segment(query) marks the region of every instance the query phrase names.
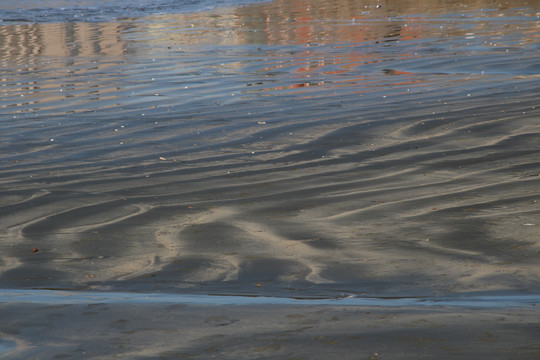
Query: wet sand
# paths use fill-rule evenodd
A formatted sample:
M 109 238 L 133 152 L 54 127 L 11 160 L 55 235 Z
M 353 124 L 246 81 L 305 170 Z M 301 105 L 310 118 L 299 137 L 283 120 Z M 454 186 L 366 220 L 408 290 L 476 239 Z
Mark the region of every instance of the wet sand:
M 348 295 L 374 297 L 429 297 L 487 294 L 534 295 L 540 294 L 540 146 L 539 62 L 538 2 L 428 2 L 419 8 L 413 3 L 332 1 L 289 2 L 279 1 L 202 13 L 158 15 L 104 23 L 0 24 L 2 80 L 0 148 L 0 289 L 47 289 L 217 295 L 335 298 Z M 345 358 L 492 358 L 536 358 L 540 352 L 539 329 L 540 315 L 535 306 L 493 309 L 446 308 L 261 305 L 241 306 L 62 304 L 56 306 L 7 302 L 0 304 L 0 353 L 14 341 L 18 344 L 6 358 L 70 357 L 109 358 L 122 354 L 131 358 L 326 358 L 333 353 Z
M 1 328 L 5 349 L 14 344 L 10 341 L 17 341 L 18 345 L 8 358 L 43 359 L 78 358 L 101 359 L 125 358 L 136 359 L 326 359 L 331 356 L 346 359 L 472 359 L 538 359 L 538 322 L 533 319 L 539 312 L 535 309 L 495 310 L 482 310 L 435 308 L 400 307 L 391 309 L 330 306 L 305 306 L 249 305 L 245 306 L 127 305 L 97 303 L 81 305 L 42 305 L 0 304 L 2 319 Z

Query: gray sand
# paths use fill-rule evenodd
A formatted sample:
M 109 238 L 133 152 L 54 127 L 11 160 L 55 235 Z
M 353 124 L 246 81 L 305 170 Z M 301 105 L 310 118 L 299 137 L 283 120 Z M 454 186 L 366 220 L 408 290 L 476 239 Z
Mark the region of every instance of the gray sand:
M 388 297 L 437 299 L 449 296 L 538 296 L 540 292 L 540 116 L 538 2 L 506 1 L 380 1 L 366 1 L 277 1 L 209 12 L 156 14 L 107 22 L 0 21 L 0 110 L 0 290 L 53 289 L 72 291 L 252 296 L 336 298 L 351 295 L 382 299 Z M 540 357 L 540 315 L 535 302 L 507 307 L 468 307 L 277 305 L 116 304 L 106 300 L 98 304 L 0 302 L 0 351 L 7 359 L 116 358 L 285 358 L 416 359 L 421 358 L 532 359 Z
M 13 359 L 113 359 L 117 358 L 144 359 L 324 359 L 330 358 L 357 359 L 537 359 L 540 353 L 538 340 L 540 333 L 536 309 L 475 310 L 463 309 L 403 307 L 395 308 L 324 306 L 297 306 L 275 305 L 260 306 L 130 305 L 97 303 L 86 305 L 43 305 L 1 304 L 2 323 L 0 327 L 6 347 L 11 339 L 18 341 L 18 348 L 7 357 Z

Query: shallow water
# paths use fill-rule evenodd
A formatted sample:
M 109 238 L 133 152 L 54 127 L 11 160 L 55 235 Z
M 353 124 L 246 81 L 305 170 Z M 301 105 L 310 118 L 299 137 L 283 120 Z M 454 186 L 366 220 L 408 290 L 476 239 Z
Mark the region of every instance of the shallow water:
M 16 348 L 16 343 L 12 341 L 6 340 L 4 340 L 0 338 L 0 355 L 2 355 L 11 351 Z
M 154 14 L 172 14 L 187 13 L 214 9 L 218 7 L 233 6 L 244 4 L 261 2 L 256 0 L 217 0 L 213 1 L 203 0 L 134 0 L 128 1 L 106 0 L 49 0 L 45 1 L 33 0 L 21 0 L 16 2 L 3 1 L 0 5 L 0 22 L 7 22 L 21 24 L 42 22 L 40 23 L 91 22 L 120 21 L 148 16 Z
M 114 12 L 86 23 L 59 11 L 44 21 L 11 15 L 11 21 L 0 22 L 0 182 L 1 186 L 0 281 L 3 288 L 40 288 L 156 291 L 294 296 L 329 296 L 345 292 L 373 296 L 416 296 L 487 291 L 539 293 L 539 243 L 540 57 L 539 2 L 456 1 L 446 2 L 378 2 L 332 1 L 289 2 L 281 1 L 207 10 L 204 4 L 191 11 L 179 8 L 142 12 L 133 7 L 121 18 Z
M 489 308 L 531 308 L 539 305 L 540 297 L 536 295 L 497 295 L 493 296 L 485 295 L 481 296 L 475 295 L 458 296 L 435 298 L 375 298 L 343 295 L 335 298 L 316 298 L 312 297 L 300 298 L 293 298 L 261 296 L 191 295 L 166 293 L 114 292 L 103 292 L 95 291 L 91 292 L 44 290 L 0 290 L 0 303 L 21 304 L 64 304 L 146 304 L 151 305 L 164 304 L 187 305 L 234 305 L 243 306 L 266 305 L 331 306 L 378 307 L 436 307 Z

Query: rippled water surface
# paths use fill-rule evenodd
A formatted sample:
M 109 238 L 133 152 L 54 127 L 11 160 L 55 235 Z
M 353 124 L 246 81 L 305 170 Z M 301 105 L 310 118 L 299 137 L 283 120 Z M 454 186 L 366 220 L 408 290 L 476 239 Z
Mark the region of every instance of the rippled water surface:
M 236 6 L 248 3 L 256 3 L 258 0 L 217 0 L 213 1 L 203 0 L 132 0 L 128 1 L 108 0 L 48 0 L 44 1 L 34 0 L 21 0 L 14 2 L 4 1 L 0 2 L 0 21 L 17 23 L 34 22 L 90 22 L 121 21 L 129 19 L 138 18 L 154 14 L 173 14 L 194 12 L 213 9 L 226 6 Z
M 538 293 L 540 254 L 540 144 L 540 1 L 503 1 L 408 1 L 278 1 L 238 6 L 217 7 L 201 2 L 140 1 L 133 2 L 57 1 L 44 8 L 39 2 L 23 1 L 21 6 L 1 5 L 0 44 L 0 282 L 9 288 L 121 289 L 298 295 L 348 292 L 373 295 L 396 294 L 412 296 L 473 291 L 524 291 Z

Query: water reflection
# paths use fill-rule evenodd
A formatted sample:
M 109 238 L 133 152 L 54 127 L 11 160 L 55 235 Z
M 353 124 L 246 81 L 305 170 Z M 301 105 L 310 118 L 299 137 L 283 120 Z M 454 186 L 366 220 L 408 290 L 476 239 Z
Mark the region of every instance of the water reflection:
M 0 26 L 0 60 L 5 67 L 8 63 L 28 64 L 40 57 L 62 57 L 123 56 L 131 45 L 133 50 L 161 45 L 171 46 L 191 44 L 196 45 L 210 44 L 215 45 L 263 44 L 282 45 L 294 44 L 317 45 L 331 44 L 348 46 L 365 42 L 379 41 L 384 42 L 404 41 L 432 37 L 452 37 L 463 36 L 464 40 L 473 39 L 475 33 L 492 30 L 494 25 L 498 27 L 498 32 L 494 34 L 494 40 L 505 33 L 519 29 L 519 23 L 539 19 L 534 6 L 540 9 L 540 4 L 531 3 L 532 8 L 524 7 L 522 2 L 512 1 L 502 3 L 498 1 L 425 1 L 420 8 L 417 1 L 369 1 L 337 0 L 330 2 L 320 0 L 300 1 L 275 0 L 271 3 L 257 4 L 238 8 L 186 14 L 155 15 L 140 19 L 125 19 L 121 22 L 94 23 L 82 22 L 18 24 Z M 524 28 L 520 43 L 534 42 L 540 36 L 538 32 L 540 25 L 535 21 L 536 26 Z M 504 9 L 516 7 L 513 11 L 499 12 Z M 489 24 L 495 17 L 500 19 L 493 25 Z
M 98 99 L 103 100 L 109 99 L 115 87 L 108 80 L 114 76 L 114 72 L 107 74 L 113 65 L 118 63 L 127 54 L 126 41 L 121 37 L 126 25 L 121 23 L 47 23 L 43 24 L 23 24 L 0 26 L 0 61 L 3 71 L 0 86 L 1 99 L 0 108 L 9 108 L 11 112 L 57 109 L 66 109 L 66 104 L 60 103 L 64 100 L 83 97 L 86 101 Z M 76 103 L 71 102 L 67 107 L 72 107 L 72 111 L 76 110 Z M 100 80 L 96 83 L 93 75 L 100 74 Z
M 359 2 L 346 0 L 333 2 L 321 1 L 298 1 L 290 2 L 277 0 L 270 5 L 266 4 L 240 9 L 237 13 L 242 25 L 255 31 L 246 31 L 241 34 L 244 43 L 280 44 L 284 46 L 302 46 L 304 50 L 281 54 L 268 61 L 264 71 L 285 71 L 299 79 L 296 83 L 268 88 L 263 90 L 287 90 L 311 87 L 315 85 L 335 88 L 343 86 L 359 87 L 358 93 L 364 93 L 367 88 L 386 86 L 396 87 L 408 86 L 394 94 L 404 94 L 411 90 L 410 86 L 432 82 L 451 82 L 471 75 L 506 74 L 515 72 L 536 73 L 539 69 L 533 60 L 517 66 L 514 61 L 499 59 L 499 52 L 520 51 L 534 50 L 538 41 L 538 14 L 534 8 L 523 7 L 522 2 L 472 1 L 430 1 L 419 3 L 415 1 L 377 1 Z M 398 81 L 387 81 L 381 78 L 381 74 L 405 77 Z M 456 76 L 457 78 L 424 77 L 424 74 Z
M 35 60 L 39 57 L 85 57 L 98 55 L 103 56 L 120 56 L 124 54 L 126 49 L 126 42 L 122 37 L 122 32 L 126 29 L 126 24 L 120 23 L 100 23 L 102 24 L 79 22 L 81 23 L 45 23 L 9 25 L 0 27 L 0 59 L 3 63 L 10 62 L 18 64 L 27 64 Z
M 270 93 L 296 94 L 313 91 L 315 87 L 336 88 L 361 84 L 365 88 L 392 85 L 416 85 L 433 79 L 412 78 L 389 83 L 380 79 L 382 75 L 410 76 L 425 73 L 462 73 L 483 75 L 487 72 L 516 72 L 527 75 L 540 70 L 532 58 L 518 64 L 499 59 L 499 52 L 537 50 L 539 37 L 538 2 L 529 3 L 530 8 L 517 1 L 426 1 L 419 5 L 417 1 L 367 1 L 277 0 L 270 3 L 200 13 L 157 15 L 118 22 L 90 23 L 85 22 L 18 24 L 0 26 L 0 62 L 2 69 L 0 106 L 12 113 L 47 110 L 53 113 L 76 112 L 115 107 L 118 111 L 142 101 L 141 92 L 147 96 L 161 93 L 164 88 L 180 97 L 185 96 L 180 91 L 194 84 L 214 82 L 226 72 L 252 76 L 244 82 L 261 85 L 240 90 L 245 94 Z M 214 91 L 217 97 L 223 90 L 213 85 L 205 93 Z M 230 78 L 224 88 L 238 91 L 238 84 L 232 86 Z M 177 84 L 170 84 L 171 76 L 176 78 Z M 356 89 L 356 93 L 364 93 L 366 89 Z M 180 78 L 186 74 L 194 76 Z

